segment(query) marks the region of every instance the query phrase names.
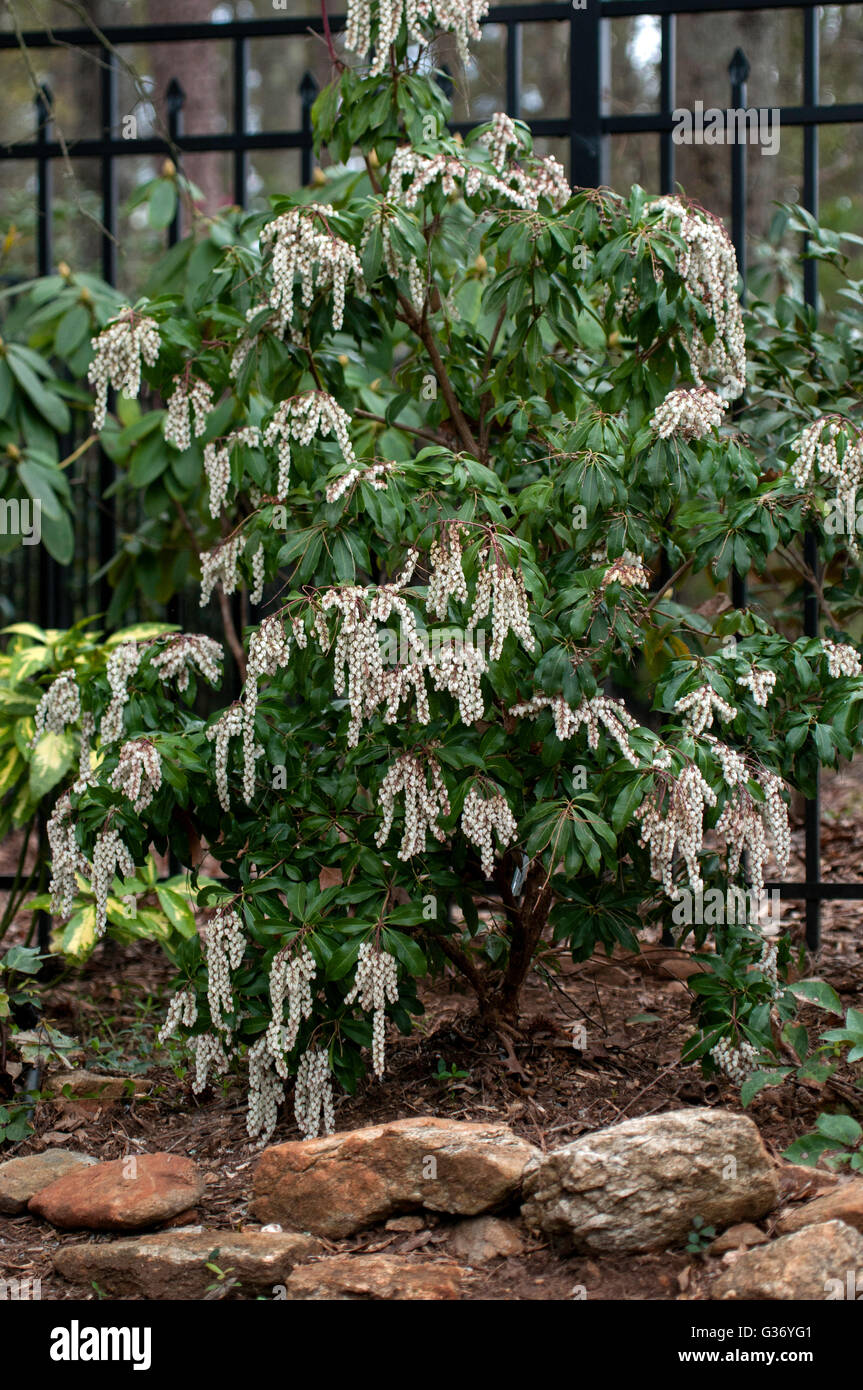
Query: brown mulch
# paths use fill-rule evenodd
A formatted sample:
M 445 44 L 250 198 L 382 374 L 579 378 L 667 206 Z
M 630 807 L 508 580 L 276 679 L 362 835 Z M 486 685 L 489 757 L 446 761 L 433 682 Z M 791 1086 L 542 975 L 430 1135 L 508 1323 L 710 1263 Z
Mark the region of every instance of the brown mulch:
M 426 1012 L 409 1038 L 389 1038 L 387 1078 L 336 1100 L 337 1129 L 426 1114 L 479 1121 L 501 1120 L 545 1150 L 625 1118 L 693 1105 L 741 1109 L 735 1089 L 680 1064 L 680 1046 L 692 1030 L 688 956 L 653 941 L 639 959 L 621 953 L 574 964 L 561 952 L 548 952 L 552 987 L 535 975 L 525 993 L 525 1034 L 521 1042 L 488 1036 L 478 1028 L 470 997 L 450 981 L 424 991 Z M 34 1135 L 0 1157 L 16 1156 L 62 1143 L 105 1160 L 136 1152 L 182 1152 L 198 1161 L 208 1184 L 199 1219 L 210 1228 L 239 1230 L 247 1223 L 254 1153 L 246 1140 L 244 1091 L 238 1080 L 196 1098 L 155 1043 L 172 969 L 154 946 L 119 947 L 108 941 L 82 970 L 66 973 L 49 989 L 45 1013 L 55 1026 L 83 1041 L 87 1067 L 115 1073 L 134 1066 L 135 1097 L 111 1104 L 66 1101 L 39 1104 Z M 499 1300 L 597 1299 L 669 1300 L 702 1296 L 706 1276 L 719 1262 L 676 1252 L 639 1256 L 563 1257 L 536 1239 L 519 1255 L 476 1268 L 469 1298 Z M 0 1217 L 0 1277 L 41 1278 L 43 1299 L 97 1298 L 96 1290 L 69 1286 L 53 1274 L 51 1255 L 58 1245 L 91 1237 L 60 1233 L 30 1217 Z M 831 982 L 847 1007 L 863 1000 L 863 902 L 825 904 L 822 951 L 803 968 Z M 841 778 L 827 779 L 823 796 L 825 878 L 858 878 L 863 774 L 856 766 Z M 817 1089 L 787 1085 L 762 1092 L 748 1110 L 775 1155 L 811 1126 L 820 1107 Z M 412 1235 L 375 1229 L 331 1246 L 334 1251 L 384 1250 L 392 1254 L 446 1255 L 451 1218 L 429 1216 L 425 1231 Z M 802 945 L 802 904 L 783 903 L 783 926 Z M 803 877 L 803 835 L 797 827 L 789 878 Z M 298 1136 L 287 1106 L 273 1142 Z M 436 1077 L 439 1059 L 468 1075 L 443 1084 Z M 823 1027 L 825 1015 L 807 1009 L 803 1020 Z

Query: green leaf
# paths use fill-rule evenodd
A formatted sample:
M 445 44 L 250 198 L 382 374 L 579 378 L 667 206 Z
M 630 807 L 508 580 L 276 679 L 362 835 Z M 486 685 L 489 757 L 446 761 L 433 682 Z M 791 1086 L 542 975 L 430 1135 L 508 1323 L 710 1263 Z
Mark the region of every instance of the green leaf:
M 863 1136 L 863 1127 L 851 1116 L 840 1114 L 820 1114 L 816 1121 L 816 1130 L 827 1138 L 835 1141 L 847 1147 L 855 1147 Z
M 836 991 L 822 980 L 814 980 L 800 981 L 789 985 L 789 989 L 796 997 L 804 999 L 830 1012 L 840 1016 L 843 1014 L 843 1008 Z
M 174 179 L 160 179 L 155 180 L 148 201 L 148 219 L 151 226 L 158 229 L 164 229 L 170 224 L 175 214 L 177 205 L 177 189 Z
M 41 736 L 31 756 L 29 785 L 31 794 L 36 800 L 40 799 L 62 779 L 72 766 L 75 750 L 74 740 L 68 732 L 61 734 L 49 730 Z

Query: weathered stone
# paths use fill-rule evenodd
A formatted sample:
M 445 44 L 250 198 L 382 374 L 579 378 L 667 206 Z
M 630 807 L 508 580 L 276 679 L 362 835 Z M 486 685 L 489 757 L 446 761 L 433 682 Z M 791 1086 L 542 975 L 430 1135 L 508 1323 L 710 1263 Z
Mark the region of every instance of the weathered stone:
M 836 1186 L 838 1178 L 835 1174 L 803 1165 L 794 1164 L 781 1160 L 776 1163 L 779 1180 L 779 1196 L 781 1202 L 801 1200 L 820 1195 Z
M 83 1068 L 69 1071 L 61 1071 L 50 1074 L 46 1079 L 45 1088 L 50 1095 L 62 1097 L 64 1092 L 77 1099 L 99 1100 L 104 1101 L 120 1099 L 134 1092 L 135 1087 L 131 1077 L 113 1076 L 91 1072 Z
M 833 1220 L 783 1236 L 766 1246 L 744 1252 L 710 1287 L 709 1294 L 712 1299 L 725 1301 L 748 1300 L 803 1300 L 814 1301 L 844 1298 L 863 1288 L 863 1236 L 844 1222 Z
M 372 1300 L 430 1301 L 456 1300 L 462 1295 L 467 1272 L 451 1261 L 415 1261 L 403 1256 L 378 1254 L 334 1256 L 319 1260 L 294 1270 L 286 1282 L 286 1295 L 289 1300 L 323 1301 Z
M 863 1179 L 855 1179 L 783 1215 L 777 1223 L 776 1232 L 781 1235 L 792 1233 L 805 1227 L 834 1220 L 839 1220 L 863 1233 Z
M 731 1226 L 712 1241 L 709 1247 L 709 1253 L 714 1255 L 767 1243 L 770 1238 L 753 1223 L 746 1222 Z
M 448 1249 L 457 1259 L 469 1266 L 485 1263 L 497 1257 L 506 1257 L 522 1254 L 524 1242 L 516 1223 L 489 1216 L 483 1216 L 461 1222 L 453 1231 L 448 1242 Z
M 55 1270 L 70 1282 L 89 1286 L 94 1281 L 111 1297 L 140 1296 L 150 1300 L 199 1299 L 219 1280 L 207 1264 L 215 1263 L 228 1279 L 237 1281 L 237 1294 L 262 1293 L 281 1296 L 293 1266 L 322 1250 L 320 1242 L 308 1235 L 289 1233 L 238 1232 L 210 1230 L 164 1232 L 132 1239 L 61 1246 L 54 1255 Z
M 407 1233 L 416 1233 L 426 1228 L 426 1222 L 423 1216 L 410 1214 L 389 1219 L 385 1224 L 385 1229 L 390 1232 Z
M 0 1214 L 15 1215 L 26 1211 L 31 1198 L 52 1182 L 77 1168 L 95 1164 L 97 1160 L 83 1153 L 50 1149 L 41 1153 L 8 1160 L 0 1165 Z
M 476 1124 L 429 1117 L 403 1120 L 308 1141 L 290 1142 L 264 1150 L 255 1169 L 253 1211 L 256 1218 L 331 1237 L 342 1237 L 401 1212 L 423 1209 L 462 1215 L 475 1215 L 500 1208 L 517 1195 L 527 1163 L 540 1152 L 502 1124 Z
M 137 1230 L 156 1225 L 194 1207 L 202 1195 L 204 1188 L 198 1169 L 192 1160 L 174 1154 L 157 1153 L 131 1156 L 70 1173 L 41 1190 L 29 1203 L 29 1209 L 62 1229 L 119 1230 Z
M 637 1252 L 682 1244 L 698 1215 L 706 1225 L 722 1226 L 762 1216 L 775 1205 L 777 1190 L 776 1172 L 755 1125 L 748 1117 L 706 1108 L 693 1108 L 629 1120 L 581 1138 L 544 1156 L 525 1177 L 523 1214 L 529 1228 L 540 1231 L 567 1249 L 583 1253 L 598 1251 Z

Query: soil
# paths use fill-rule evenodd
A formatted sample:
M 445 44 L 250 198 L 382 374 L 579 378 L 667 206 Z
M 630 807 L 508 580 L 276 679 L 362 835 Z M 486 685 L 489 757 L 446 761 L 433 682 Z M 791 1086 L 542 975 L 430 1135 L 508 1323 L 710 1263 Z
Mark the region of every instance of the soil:
M 534 973 L 524 993 L 524 1039 L 511 1041 L 481 1032 L 472 999 L 455 980 L 424 991 L 425 1014 L 410 1038 L 389 1037 L 387 1077 L 335 1102 L 337 1130 L 424 1114 L 463 1120 L 502 1121 L 546 1151 L 622 1119 L 693 1105 L 741 1110 L 738 1092 L 726 1082 L 703 1078 L 698 1067 L 681 1065 L 681 1045 L 692 1030 L 689 954 L 652 941 L 638 958 L 620 952 L 574 965 L 564 951 L 549 949 L 542 962 L 553 969 L 550 984 Z M 237 1079 L 195 1098 L 183 1067 L 156 1045 L 172 969 L 152 944 L 123 948 L 106 940 L 83 970 L 69 971 L 49 987 L 44 1008 L 48 1021 L 83 1042 L 87 1068 L 133 1076 L 136 1094 L 121 1102 L 42 1102 L 35 1112 L 35 1132 L 28 1140 L 1 1152 L 4 1159 L 63 1144 L 106 1160 L 130 1153 L 168 1151 L 192 1156 L 206 1175 L 207 1188 L 197 1220 L 217 1230 L 256 1225 L 247 1212 L 256 1153 L 246 1139 L 244 1090 Z M 702 1298 L 721 1259 L 676 1251 L 632 1257 L 564 1257 L 536 1239 L 521 1254 L 476 1267 L 468 1298 L 498 1300 L 666 1300 Z M 91 1239 L 85 1233 L 62 1234 L 28 1216 L 0 1218 L 0 1277 L 41 1279 L 42 1299 L 97 1298 L 97 1290 L 68 1285 L 53 1272 L 51 1257 L 58 1244 Z M 825 903 L 822 949 L 804 968 L 833 984 L 846 1008 L 863 1000 L 863 937 L 860 902 Z M 856 765 L 842 776 L 826 779 L 823 794 L 824 877 L 851 881 L 858 877 L 863 770 Z M 820 1106 L 818 1089 L 788 1084 L 761 1092 L 747 1110 L 775 1155 L 811 1127 Z M 453 1220 L 428 1216 L 424 1231 L 406 1234 L 377 1228 L 332 1245 L 332 1251 L 381 1251 L 445 1257 Z M 803 945 L 803 904 L 783 901 L 783 928 Z M 788 879 L 803 878 L 803 831 L 797 824 Z M 287 1106 L 272 1142 L 299 1137 Z M 438 1081 L 439 1062 L 467 1075 Z M 805 1009 L 802 1020 L 822 1027 L 825 1015 Z M 17 846 L 7 843 L 0 859 L 11 859 Z M 6 937 L 5 946 L 23 931 L 23 921 Z

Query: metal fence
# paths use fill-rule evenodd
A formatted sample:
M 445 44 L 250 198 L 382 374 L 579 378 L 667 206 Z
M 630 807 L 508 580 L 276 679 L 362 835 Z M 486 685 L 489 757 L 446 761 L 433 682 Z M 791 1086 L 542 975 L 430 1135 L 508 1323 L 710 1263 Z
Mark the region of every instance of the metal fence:
M 492 7 L 485 22 L 505 28 L 505 104 L 509 115 L 526 119 L 536 137 L 567 141 L 570 182 L 593 188 L 607 182 L 609 140 L 628 134 L 654 134 L 660 142 L 660 193 L 672 193 L 675 185 L 674 107 L 677 73 L 675 34 L 676 16 L 754 11 L 800 11 L 803 23 L 803 105 L 780 107 L 780 126 L 803 128 L 803 206 L 818 216 L 819 126 L 836 123 L 863 123 L 863 103 L 821 103 L 819 99 L 819 7 L 806 0 L 545 0 L 541 2 Z M 99 160 L 101 199 L 101 273 L 109 283 L 116 284 L 118 213 L 117 161 L 134 156 L 227 152 L 231 155 L 234 202 L 247 206 L 250 156 L 259 150 L 300 151 L 301 181 L 308 182 L 312 172 L 311 108 L 318 90 L 314 76 L 307 72 L 300 83 L 301 121 L 299 128 L 264 132 L 248 129 L 249 47 L 251 40 L 324 33 L 323 17 L 279 17 L 219 23 L 180 23 L 106 27 L 99 71 L 100 135 L 65 147 L 53 134 L 51 93 L 44 89 L 36 96 L 34 141 L 0 146 L 0 160 L 29 160 L 36 170 L 37 273 L 48 274 L 52 268 L 52 166 L 59 158 Z M 184 93 L 175 79 L 167 90 L 167 137 L 121 138 L 116 47 L 212 41 L 231 45 L 232 122 L 227 134 L 183 134 Z M 74 568 L 61 569 L 40 549 L 38 556 L 18 551 L 16 563 L 0 565 L 0 584 L 30 615 L 48 624 L 63 624 L 87 609 L 106 609 L 111 594 L 104 570 L 115 550 L 117 515 L 102 496 L 112 481 L 111 463 L 101 454 L 79 519 Z M 646 114 L 606 114 L 603 105 L 609 58 L 609 22 L 643 16 L 659 17 L 661 38 L 659 110 Z M 522 112 L 522 41 L 525 25 L 566 24 L 569 30 L 568 112 L 559 118 L 531 119 Z M 806 940 L 813 949 L 819 944 L 821 905 L 824 900 L 863 898 L 863 884 L 821 881 L 820 800 L 817 790 L 805 810 L 805 881 L 767 884 L 787 898 L 806 901 Z M 742 274 L 746 269 L 746 145 L 739 143 L 730 147 L 731 230 Z M 29 50 L 66 46 L 93 49 L 101 42 L 91 29 L 0 33 L 0 51 L 15 49 L 22 40 Z M 749 62 L 738 48 L 729 62 L 730 108 L 746 108 Z M 821 626 L 816 587 L 809 585 L 804 598 L 803 630 L 814 637 Z M 806 301 L 818 305 L 818 262 L 807 261 L 803 272 Z M 805 558 L 811 573 L 819 574 L 817 547 L 812 534 L 805 541 Z M 733 576 L 732 595 L 738 606 L 747 601 L 743 576 Z M 182 235 L 179 210 L 168 232 L 169 245 Z M 344 15 L 329 19 L 333 34 L 345 28 Z

